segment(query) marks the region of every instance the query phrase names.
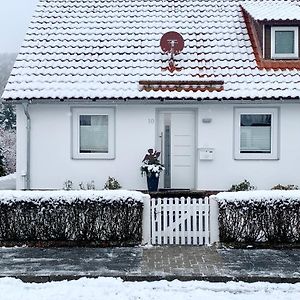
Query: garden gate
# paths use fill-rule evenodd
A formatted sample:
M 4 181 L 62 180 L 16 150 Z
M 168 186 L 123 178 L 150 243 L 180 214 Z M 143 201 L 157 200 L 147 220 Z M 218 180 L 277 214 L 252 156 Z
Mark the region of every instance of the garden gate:
M 152 198 L 149 203 L 145 203 L 144 207 L 143 238 L 145 244 L 162 245 L 206 245 L 218 241 L 218 205 L 214 200 L 207 197 L 198 199 L 188 197 L 186 198 L 183 197 L 179 198 Z

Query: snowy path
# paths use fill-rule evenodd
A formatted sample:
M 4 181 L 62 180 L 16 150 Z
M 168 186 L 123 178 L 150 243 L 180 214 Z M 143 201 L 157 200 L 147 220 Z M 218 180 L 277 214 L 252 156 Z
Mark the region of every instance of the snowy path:
M 120 279 L 108 278 L 89 279 L 83 278 L 76 281 L 67 281 L 38 284 L 23 283 L 20 280 L 9 278 L 0 279 L 1 300 L 77 300 L 81 299 L 90 300 L 98 299 L 117 300 L 136 300 L 140 299 L 145 300 L 169 299 L 174 300 L 202 299 L 209 300 L 248 300 L 252 299 L 257 300 L 293 300 L 300 299 L 300 283 L 294 284 L 252 283 L 235 282 L 223 283 L 196 282 L 191 281 L 187 282 L 181 282 L 176 280 L 171 282 L 164 281 L 154 282 L 124 282 Z

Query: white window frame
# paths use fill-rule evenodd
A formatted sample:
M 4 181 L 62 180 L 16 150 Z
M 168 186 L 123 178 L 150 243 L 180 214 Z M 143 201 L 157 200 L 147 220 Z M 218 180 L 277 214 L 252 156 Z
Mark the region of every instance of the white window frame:
M 286 27 L 288 26 L 272 26 L 271 29 L 271 58 L 274 59 L 298 59 L 299 57 L 298 41 L 299 37 L 298 32 L 298 27 L 296 26 Z M 278 31 L 294 31 L 294 53 L 288 54 L 281 54 L 275 53 L 275 32 Z
M 270 108 L 245 108 L 247 107 L 239 108 L 239 107 L 234 109 L 234 159 L 239 160 L 279 160 L 279 149 L 278 151 L 279 145 L 278 146 L 279 139 L 279 128 L 278 130 L 279 122 L 279 109 L 274 107 Z M 241 116 L 245 114 L 267 114 L 271 115 L 271 153 L 241 153 L 240 149 L 241 127 L 240 123 Z
M 72 159 L 115 159 L 115 109 L 111 107 L 71 107 L 72 121 Z M 80 153 L 80 115 L 108 115 L 108 153 Z

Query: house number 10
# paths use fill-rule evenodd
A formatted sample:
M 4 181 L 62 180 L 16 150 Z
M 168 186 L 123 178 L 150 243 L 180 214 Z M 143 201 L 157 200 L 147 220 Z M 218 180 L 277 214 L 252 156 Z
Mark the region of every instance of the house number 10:
M 148 118 L 148 124 L 154 124 L 155 123 L 155 119 L 153 118 Z

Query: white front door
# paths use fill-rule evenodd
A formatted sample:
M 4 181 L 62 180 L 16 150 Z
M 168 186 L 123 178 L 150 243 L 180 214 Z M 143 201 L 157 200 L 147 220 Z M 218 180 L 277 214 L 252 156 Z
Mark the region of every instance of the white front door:
M 162 177 L 161 184 L 160 184 L 162 188 L 182 188 L 193 189 L 195 185 L 195 111 L 160 111 L 159 114 L 158 139 L 158 143 L 161 153 L 161 158 L 162 162 L 165 166 L 165 170 Z

